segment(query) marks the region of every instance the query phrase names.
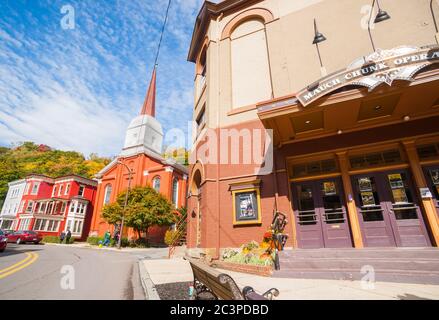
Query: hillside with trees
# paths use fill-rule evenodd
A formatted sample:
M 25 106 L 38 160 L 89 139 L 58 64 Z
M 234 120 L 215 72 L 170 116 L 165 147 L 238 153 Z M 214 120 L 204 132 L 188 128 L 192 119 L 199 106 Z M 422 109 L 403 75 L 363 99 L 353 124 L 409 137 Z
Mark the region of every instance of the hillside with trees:
M 0 206 L 6 195 L 8 188 L 8 182 L 23 178 L 30 174 L 43 174 L 52 177 L 74 174 L 80 175 L 89 178 L 91 178 L 109 163 L 112 159 L 99 157 L 95 153 L 86 158 L 80 152 L 55 150 L 45 145 L 39 145 L 32 142 L 24 142 L 10 148 L 4 147 L 0 147 Z

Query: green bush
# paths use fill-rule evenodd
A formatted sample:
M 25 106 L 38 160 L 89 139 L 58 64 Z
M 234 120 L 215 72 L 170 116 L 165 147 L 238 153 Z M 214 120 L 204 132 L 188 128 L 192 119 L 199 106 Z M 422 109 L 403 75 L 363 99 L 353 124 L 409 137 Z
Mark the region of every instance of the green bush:
M 149 248 L 150 246 L 147 240 L 143 238 L 142 238 L 129 242 L 128 241 L 129 246 L 133 248 Z
M 91 244 L 89 245 L 94 245 L 98 246 L 100 241 L 102 243 L 104 242 L 104 238 L 102 237 L 98 237 L 92 236 L 87 238 L 87 243 Z M 130 243 L 128 239 L 126 238 L 122 238 L 121 245 L 122 247 L 126 247 L 130 246 Z M 114 238 L 110 239 L 110 243 L 109 246 L 112 247 L 117 247 L 117 243 Z
M 60 237 L 58 236 L 44 236 L 42 240 L 43 243 L 61 243 L 60 241 Z M 73 244 L 75 240 L 73 239 L 75 238 L 70 238 L 68 245 L 69 244 Z M 66 243 L 66 239 L 64 239 L 63 243 Z
M 91 245 L 99 245 L 99 241 L 103 241 L 103 238 L 101 237 L 89 236 L 87 239 L 87 243 L 89 243 Z
M 43 236 L 42 242 L 45 243 L 60 243 L 60 238 L 57 236 Z
M 123 247 L 129 247 L 130 245 L 130 240 L 129 242 L 128 238 L 122 238 L 121 245 Z
M 250 253 L 248 254 L 244 254 L 241 252 L 227 259 L 224 259 L 224 261 L 229 262 L 241 264 L 246 264 L 264 266 L 269 266 L 273 264 L 273 263 L 272 259 L 263 259 L 258 256 L 258 255 Z

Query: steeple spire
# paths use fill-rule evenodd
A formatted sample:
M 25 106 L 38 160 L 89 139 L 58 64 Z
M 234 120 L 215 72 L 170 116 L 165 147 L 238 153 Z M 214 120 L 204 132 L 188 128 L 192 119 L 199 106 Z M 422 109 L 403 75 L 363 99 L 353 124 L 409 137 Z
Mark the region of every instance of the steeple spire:
M 143 115 L 149 115 L 153 117 L 155 117 L 155 108 L 156 88 L 156 66 L 154 66 L 152 76 L 144 103 L 140 114 Z

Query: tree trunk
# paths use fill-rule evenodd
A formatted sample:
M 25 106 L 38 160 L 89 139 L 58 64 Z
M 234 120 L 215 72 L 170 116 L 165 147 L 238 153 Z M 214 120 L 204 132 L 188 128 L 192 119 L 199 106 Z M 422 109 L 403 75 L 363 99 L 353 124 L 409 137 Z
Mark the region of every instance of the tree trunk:
M 149 227 L 146 227 L 145 232 L 145 238 L 146 246 L 149 247 L 149 242 L 148 235 Z

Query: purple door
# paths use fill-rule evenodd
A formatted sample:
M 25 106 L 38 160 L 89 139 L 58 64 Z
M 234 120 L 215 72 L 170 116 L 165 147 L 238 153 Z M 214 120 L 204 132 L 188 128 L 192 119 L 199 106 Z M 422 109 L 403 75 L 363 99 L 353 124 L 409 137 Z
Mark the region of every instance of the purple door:
M 392 247 L 396 246 L 395 240 L 389 214 L 386 203 L 383 195 L 385 191 L 382 184 L 381 178 L 375 174 L 367 174 L 353 177 L 352 182 L 353 190 L 357 207 L 357 211 L 362 231 L 363 240 L 366 247 Z
M 439 215 L 439 166 L 434 166 L 436 167 L 428 167 L 424 168 L 424 172 L 428 186 L 432 194 L 438 215 Z
M 324 180 L 292 184 L 293 203 L 295 208 L 297 236 L 298 242 L 300 248 L 329 248 L 352 247 L 352 244 L 344 199 L 343 192 L 339 179 L 326 179 Z
M 418 200 L 412 182 L 411 177 L 407 171 L 403 170 L 372 174 L 354 177 L 354 187 L 363 237 L 366 245 L 371 247 L 378 246 L 417 247 L 431 246 L 420 209 Z
M 297 236 L 298 244 L 300 248 L 320 248 L 324 247 L 322 227 L 318 207 L 317 194 L 315 184 L 311 182 L 306 182 L 298 184 L 292 184 L 292 194 L 295 211 Z

